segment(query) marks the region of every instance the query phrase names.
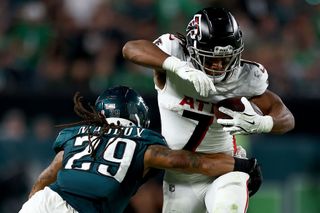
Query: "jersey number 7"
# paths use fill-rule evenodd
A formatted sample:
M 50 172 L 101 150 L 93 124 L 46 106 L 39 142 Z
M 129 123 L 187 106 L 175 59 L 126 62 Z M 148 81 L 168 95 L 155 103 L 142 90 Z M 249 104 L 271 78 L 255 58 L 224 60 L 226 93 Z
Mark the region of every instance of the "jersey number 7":
M 183 149 L 191 151 L 195 151 L 205 136 L 205 135 L 208 130 L 209 126 L 213 123 L 214 117 L 212 116 L 201 114 L 186 110 L 184 110 L 182 116 L 190 119 L 198 121 L 198 123 L 195 128 L 192 134 L 187 143 L 184 147 Z

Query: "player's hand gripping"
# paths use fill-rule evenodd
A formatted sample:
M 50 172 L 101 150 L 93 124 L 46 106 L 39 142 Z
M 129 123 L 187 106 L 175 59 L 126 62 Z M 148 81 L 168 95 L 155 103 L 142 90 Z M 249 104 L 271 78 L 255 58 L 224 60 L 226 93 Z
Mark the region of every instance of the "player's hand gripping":
M 239 112 L 233 111 L 224 107 L 220 107 L 219 110 L 220 111 L 232 117 L 231 119 L 218 119 L 217 122 L 218 123 L 224 126 L 223 129 L 224 131 L 229 132 L 233 135 L 242 134 L 265 133 L 270 132 L 273 126 L 273 120 L 271 116 L 267 115 L 264 116 L 262 115 L 257 114 L 250 103 L 247 98 L 243 97 L 242 96 L 241 101 L 244 104 L 245 108 L 243 112 Z
M 199 94 L 204 97 L 208 97 L 209 94 L 214 94 L 216 91 L 216 89 L 213 83 L 213 82 L 205 73 L 190 66 L 188 62 L 184 61 L 181 60 L 173 56 L 170 56 L 164 61 L 162 66 L 165 70 L 173 72 L 177 74 L 180 78 L 188 81 L 192 83 L 193 83 L 194 87 Z

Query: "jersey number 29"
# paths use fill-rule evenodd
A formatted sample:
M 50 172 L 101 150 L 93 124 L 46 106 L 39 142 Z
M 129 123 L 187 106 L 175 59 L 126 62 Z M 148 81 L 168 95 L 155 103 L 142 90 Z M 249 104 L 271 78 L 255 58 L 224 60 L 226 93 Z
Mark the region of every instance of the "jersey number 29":
M 100 163 L 97 168 L 97 172 L 102 175 L 109 176 L 115 178 L 118 182 L 122 182 L 124 178 L 131 163 L 135 149 L 136 143 L 132 140 L 124 138 L 118 138 L 113 142 L 114 138 L 110 138 L 107 144 L 111 143 L 108 148 L 104 151 L 103 155 L 103 159 L 109 162 L 112 162 L 113 166 L 115 164 L 119 165 L 116 171 L 111 173 L 108 171 L 109 165 L 106 163 Z M 70 169 L 89 170 L 92 166 L 92 162 L 87 162 L 83 159 L 91 154 L 88 144 L 84 150 L 72 156 L 68 161 L 64 169 Z M 74 146 L 81 146 L 84 142 L 88 142 L 88 136 L 81 137 L 77 137 L 74 143 Z M 119 154 L 114 158 L 117 148 L 125 142 L 125 148 L 120 150 L 124 153 Z M 94 136 L 90 139 L 94 141 Z M 73 166 L 77 162 L 77 167 Z M 96 146 L 101 142 L 99 141 Z M 79 167 L 78 163 L 81 162 Z M 121 156 L 121 158 L 117 157 Z M 82 161 L 77 161 L 80 160 Z

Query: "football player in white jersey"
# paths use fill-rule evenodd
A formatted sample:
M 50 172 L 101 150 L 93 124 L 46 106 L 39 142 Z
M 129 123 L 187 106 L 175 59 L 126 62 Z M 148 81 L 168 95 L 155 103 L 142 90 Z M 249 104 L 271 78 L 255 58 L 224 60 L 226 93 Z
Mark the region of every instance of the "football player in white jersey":
M 158 102 L 161 119 L 162 134 L 166 139 L 170 148 L 191 150 L 196 152 L 217 153 L 221 152 L 237 156 L 237 147 L 234 135 L 239 134 L 273 133 L 282 134 L 292 130 L 295 124 L 294 117 L 279 96 L 267 89 L 268 85 L 268 74 L 266 70 L 261 64 L 241 59 L 241 54 L 244 48 L 240 27 L 231 13 L 223 8 L 206 8 L 197 12 L 189 23 L 186 30 L 186 36 L 179 34 L 164 34 L 153 42 L 145 40 L 128 41 L 123 48 L 123 54 L 125 58 L 137 64 L 149 67 L 154 69 L 154 81 L 158 96 Z M 247 189 L 248 174 L 241 172 L 231 172 L 216 178 L 207 177 L 196 174 L 184 174 L 170 171 L 165 173 L 163 188 L 164 198 L 163 213 L 176 212 L 190 213 L 213 212 L 226 213 L 247 212 L 249 197 L 254 194 Z M 225 108 L 219 110 L 231 116 L 231 119 L 217 119 L 213 112 L 213 105 L 224 98 L 243 96 L 242 100 L 245 106 L 244 112 L 235 112 Z M 249 103 L 248 99 L 259 106 L 264 115 L 257 114 Z

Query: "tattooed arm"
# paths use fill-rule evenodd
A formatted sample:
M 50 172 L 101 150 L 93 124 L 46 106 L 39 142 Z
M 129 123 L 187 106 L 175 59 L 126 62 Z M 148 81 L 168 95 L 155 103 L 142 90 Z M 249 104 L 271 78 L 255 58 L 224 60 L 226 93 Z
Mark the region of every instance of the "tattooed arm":
M 144 155 L 145 172 L 150 168 L 166 169 L 179 171 L 187 173 L 199 173 L 210 176 L 216 176 L 224 174 L 228 172 L 234 171 L 235 163 L 235 158 L 231 156 L 221 153 L 211 154 L 197 153 L 184 150 L 172 150 L 167 147 L 159 145 L 150 145 Z
M 29 194 L 29 198 L 38 191 L 43 189 L 46 185 L 47 186 L 55 181 L 57 176 L 58 171 L 60 170 L 62 166 L 62 162 L 64 151 L 60 151 L 55 157 L 51 163 L 40 175 L 33 186 L 31 191 Z

